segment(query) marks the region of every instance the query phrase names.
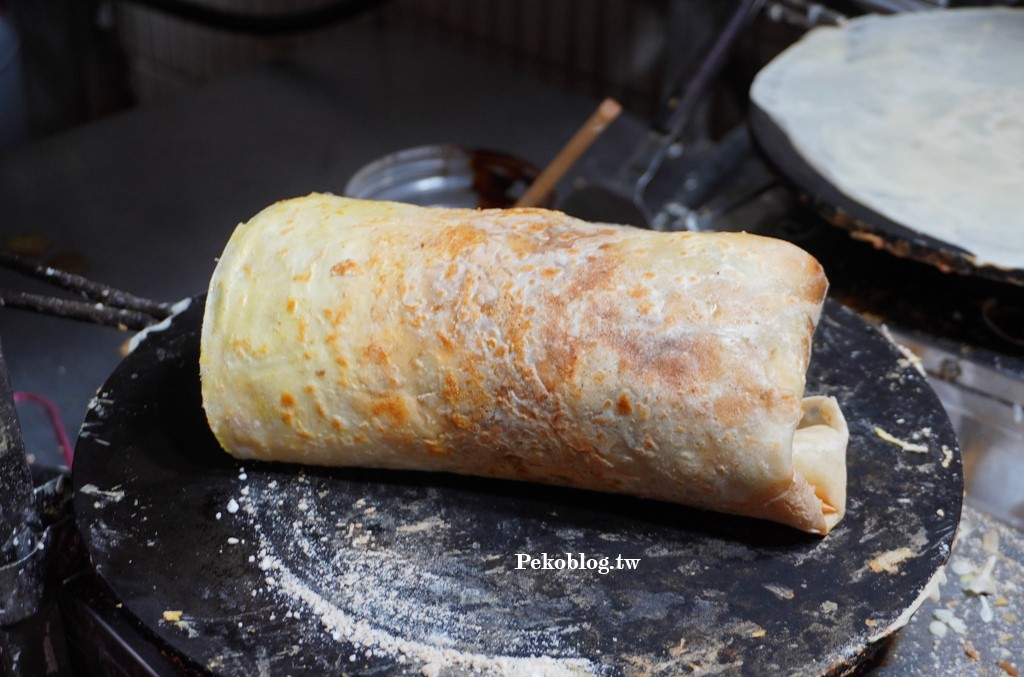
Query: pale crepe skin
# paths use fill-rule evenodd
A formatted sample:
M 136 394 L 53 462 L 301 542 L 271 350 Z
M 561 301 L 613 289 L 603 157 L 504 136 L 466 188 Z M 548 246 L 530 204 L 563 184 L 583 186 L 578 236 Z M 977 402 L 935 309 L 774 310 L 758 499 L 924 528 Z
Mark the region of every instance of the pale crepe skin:
M 842 517 L 845 504 L 847 427 L 834 398 L 802 398 L 811 342 L 828 283 L 814 258 L 789 243 L 746 234 L 661 233 L 578 220 L 559 212 L 537 209 L 481 210 L 429 208 L 316 194 L 276 203 L 237 228 L 218 263 L 207 299 L 201 346 L 202 399 L 211 428 L 224 449 L 237 458 L 323 465 L 442 471 L 616 492 L 782 522 L 806 531 L 825 535 Z
M 1024 179 L 1024 11 L 1007 7 L 965 7 L 950 9 L 857 17 L 840 27 L 822 26 L 811 30 L 767 65 L 752 82 L 750 97 L 786 135 L 801 158 L 847 197 L 900 225 L 965 250 L 976 265 L 990 264 L 1005 269 L 1024 269 L 1024 211 L 1020 197 Z

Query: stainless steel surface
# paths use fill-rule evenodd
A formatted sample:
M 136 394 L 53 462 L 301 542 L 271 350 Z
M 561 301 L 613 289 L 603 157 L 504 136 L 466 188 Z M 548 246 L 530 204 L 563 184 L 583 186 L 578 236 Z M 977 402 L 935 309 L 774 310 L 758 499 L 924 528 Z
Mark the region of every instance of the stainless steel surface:
M 847 20 L 846 16 L 822 4 L 805 0 L 771 0 L 766 7 L 766 13 L 769 19 L 776 23 L 780 22 L 808 29 L 821 25 L 835 25 Z
M 894 331 L 893 337 L 919 357 L 932 385 L 950 416 L 960 440 L 964 463 L 966 502 L 1019 529 L 1024 531 L 1024 381 L 954 355 L 944 350 Z
M 1024 635 L 1019 618 L 1024 617 L 1024 597 L 1019 593 L 1024 587 L 1024 533 L 1017 531 L 966 504 L 963 509 L 957 537 L 942 577 L 935 580 L 933 592 L 897 637 L 876 668 L 870 673 L 875 677 L 923 677 L 976 675 L 990 677 L 1010 677 L 1024 668 Z M 973 577 L 978 577 L 991 560 L 994 594 L 978 595 L 967 590 Z

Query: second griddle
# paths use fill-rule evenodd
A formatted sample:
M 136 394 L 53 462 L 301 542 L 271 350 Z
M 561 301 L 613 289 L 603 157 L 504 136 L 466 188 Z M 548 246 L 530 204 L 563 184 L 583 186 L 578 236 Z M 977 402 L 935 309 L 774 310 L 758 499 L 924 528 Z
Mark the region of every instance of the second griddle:
M 944 271 L 983 277 L 992 280 L 1024 286 L 1024 270 L 977 264 L 970 252 L 894 221 L 844 194 L 806 161 L 783 131 L 766 112 L 752 102 L 749 106 L 748 119 L 753 137 L 769 164 L 796 189 L 800 197 L 831 224 L 848 231 L 853 236 L 870 242 L 875 246 L 897 256 L 910 258 L 930 264 Z

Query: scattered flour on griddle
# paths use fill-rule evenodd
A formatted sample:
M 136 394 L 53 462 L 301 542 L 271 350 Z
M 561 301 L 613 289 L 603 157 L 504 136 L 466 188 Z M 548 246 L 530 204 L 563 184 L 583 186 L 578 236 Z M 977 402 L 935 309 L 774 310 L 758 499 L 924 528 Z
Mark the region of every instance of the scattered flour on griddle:
M 257 537 L 258 553 L 251 561 L 263 571 L 267 591 L 283 600 L 285 617 L 303 619 L 317 630 L 356 647 L 348 659 L 353 662 L 376 655 L 388 657 L 424 675 L 478 674 L 483 675 L 538 675 L 547 676 L 599 674 L 603 671 L 586 659 L 577 658 L 549 628 L 483 627 L 459 609 L 485 603 L 486 592 L 463 589 L 455 582 L 457 571 L 445 577 L 415 561 L 402 547 L 378 547 L 380 539 L 431 538 L 431 531 L 447 528 L 444 520 L 434 517 L 381 530 L 377 507 L 362 499 L 353 502 L 346 511 L 321 511 L 315 488 L 301 472 L 285 493 L 274 481 L 265 486 L 245 483 L 238 496 L 239 515 L 249 519 Z M 512 655 L 489 655 L 479 648 L 479 636 L 484 632 L 501 637 L 496 643 Z M 273 535 L 284 530 L 292 537 L 281 544 Z

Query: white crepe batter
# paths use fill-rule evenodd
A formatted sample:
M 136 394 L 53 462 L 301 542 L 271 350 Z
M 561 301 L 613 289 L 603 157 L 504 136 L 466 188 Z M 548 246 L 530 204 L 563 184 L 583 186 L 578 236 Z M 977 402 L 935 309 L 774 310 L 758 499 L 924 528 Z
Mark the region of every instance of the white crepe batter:
M 841 27 L 817 27 L 760 71 L 751 88 L 751 98 L 783 130 L 806 161 L 848 197 L 899 224 L 973 253 L 976 265 L 990 264 L 1005 268 L 1024 268 L 1024 11 L 1004 8 L 929 11 L 889 16 L 862 16 Z

